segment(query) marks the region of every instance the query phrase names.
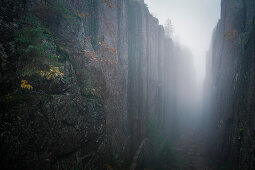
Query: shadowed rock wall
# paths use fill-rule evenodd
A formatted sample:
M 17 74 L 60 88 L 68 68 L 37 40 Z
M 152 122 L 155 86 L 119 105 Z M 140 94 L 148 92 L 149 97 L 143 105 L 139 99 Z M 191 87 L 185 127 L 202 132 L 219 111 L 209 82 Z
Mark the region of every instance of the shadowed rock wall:
M 1 166 L 7 169 L 102 169 L 111 167 L 118 168 L 128 166 L 142 140 L 147 137 L 147 123 L 153 120 L 163 134 L 170 136 L 175 115 L 175 61 L 173 53 L 174 49 L 172 40 L 165 37 L 164 30 L 159 24 L 157 19 L 152 16 L 142 1 L 134 1 L 118 0 L 114 1 L 96 0 L 62 0 L 46 1 L 39 0 L 7 1 L 3 0 L 1 4 L 0 32 L 2 37 L 0 41 L 1 65 L 0 69 L 1 103 L 1 134 L 0 138 Z
M 206 91 L 212 91 L 209 95 L 211 106 L 209 109 L 209 119 L 212 120 L 210 124 L 211 131 L 210 132 L 212 138 L 210 140 L 211 151 L 218 162 L 218 167 L 233 169 L 255 169 L 254 131 L 255 133 L 254 124 L 254 80 L 254 30 L 255 2 L 252 0 L 222 0 L 221 18 L 219 21 L 214 33 L 211 52 L 208 59 L 208 65 L 207 82 L 211 82 L 206 87 Z

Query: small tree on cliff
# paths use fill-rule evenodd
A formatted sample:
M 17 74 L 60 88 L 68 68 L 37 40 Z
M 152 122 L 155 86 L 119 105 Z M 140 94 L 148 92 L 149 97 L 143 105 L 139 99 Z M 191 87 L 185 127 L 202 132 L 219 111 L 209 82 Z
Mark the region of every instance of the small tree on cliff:
M 172 23 L 170 19 L 167 19 L 164 27 L 166 36 L 170 38 L 172 38 L 173 32 L 173 27 Z

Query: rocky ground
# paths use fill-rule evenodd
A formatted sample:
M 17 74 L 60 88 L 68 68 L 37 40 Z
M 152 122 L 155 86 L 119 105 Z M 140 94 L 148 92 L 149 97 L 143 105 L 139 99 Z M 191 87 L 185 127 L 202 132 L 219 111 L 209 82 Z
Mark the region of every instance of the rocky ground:
M 211 165 L 210 166 L 210 161 L 209 156 L 206 150 L 205 139 L 198 133 L 190 132 L 186 132 L 181 135 L 173 144 L 177 155 L 179 157 L 180 167 L 181 170 L 211 170 L 213 169 Z

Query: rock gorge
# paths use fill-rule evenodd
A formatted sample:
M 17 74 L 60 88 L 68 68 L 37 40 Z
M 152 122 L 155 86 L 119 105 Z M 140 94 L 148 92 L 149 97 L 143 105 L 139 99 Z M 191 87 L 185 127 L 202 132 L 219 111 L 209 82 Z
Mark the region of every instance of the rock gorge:
M 221 17 L 213 33 L 211 45 L 207 57 L 206 76 L 204 87 L 202 114 L 193 114 L 201 111 L 196 100 L 197 86 L 191 52 L 177 43 L 170 37 L 166 35 L 167 31 L 149 11 L 143 0 L 0 0 L 0 7 L 0 125 L 0 169 L 69 169 L 104 169 L 111 170 L 132 169 L 184 169 L 255 170 L 255 115 L 254 111 L 255 63 L 254 59 L 255 51 L 255 0 L 221 0 Z M 171 141 L 180 157 L 176 158 L 172 151 Z
M 1 38 L 0 42 L 1 62 L 0 77 L 1 91 L 1 135 L 0 139 L 1 165 L 5 169 L 119 169 L 133 165 L 138 167 L 141 160 L 134 158 L 135 154 L 140 157 L 139 149 L 141 144 L 148 145 L 152 151 L 147 156 L 148 160 L 156 146 L 148 139 L 159 138 L 168 140 L 174 132 L 176 117 L 176 65 L 178 59 L 176 53 L 181 56 L 183 50 L 173 40 L 165 35 L 163 26 L 159 25 L 158 20 L 150 14 L 143 1 L 133 0 L 55 0 L 51 1 L 45 0 L 2 0 L 1 5 L 0 26 Z

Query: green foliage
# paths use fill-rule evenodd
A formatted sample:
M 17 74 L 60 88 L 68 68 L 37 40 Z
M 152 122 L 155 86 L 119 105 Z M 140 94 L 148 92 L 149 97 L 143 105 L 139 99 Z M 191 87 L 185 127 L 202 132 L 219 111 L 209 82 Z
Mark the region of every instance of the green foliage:
M 40 74 L 43 78 L 44 76 L 47 80 L 54 79 L 63 79 L 64 74 L 63 73 L 59 71 L 59 67 L 50 66 L 50 67 L 49 71 L 40 71 Z
M 58 61 L 58 57 L 54 53 L 55 45 L 53 41 L 53 39 L 49 32 L 43 27 L 38 19 L 34 16 L 30 16 L 25 19 L 25 21 L 26 25 L 24 26 L 22 30 L 17 33 L 15 37 L 15 41 L 17 45 L 17 51 L 20 57 L 19 56 L 18 67 L 18 73 L 23 76 L 31 76 L 46 68 L 50 65 L 55 65 Z
M 73 19 L 77 18 L 77 16 L 63 5 L 59 0 L 55 0 L 57 1 L 53 1 L 51 4 L 52 11 L 53 9 L 58 14 L 64 18 L 67 19 Z

